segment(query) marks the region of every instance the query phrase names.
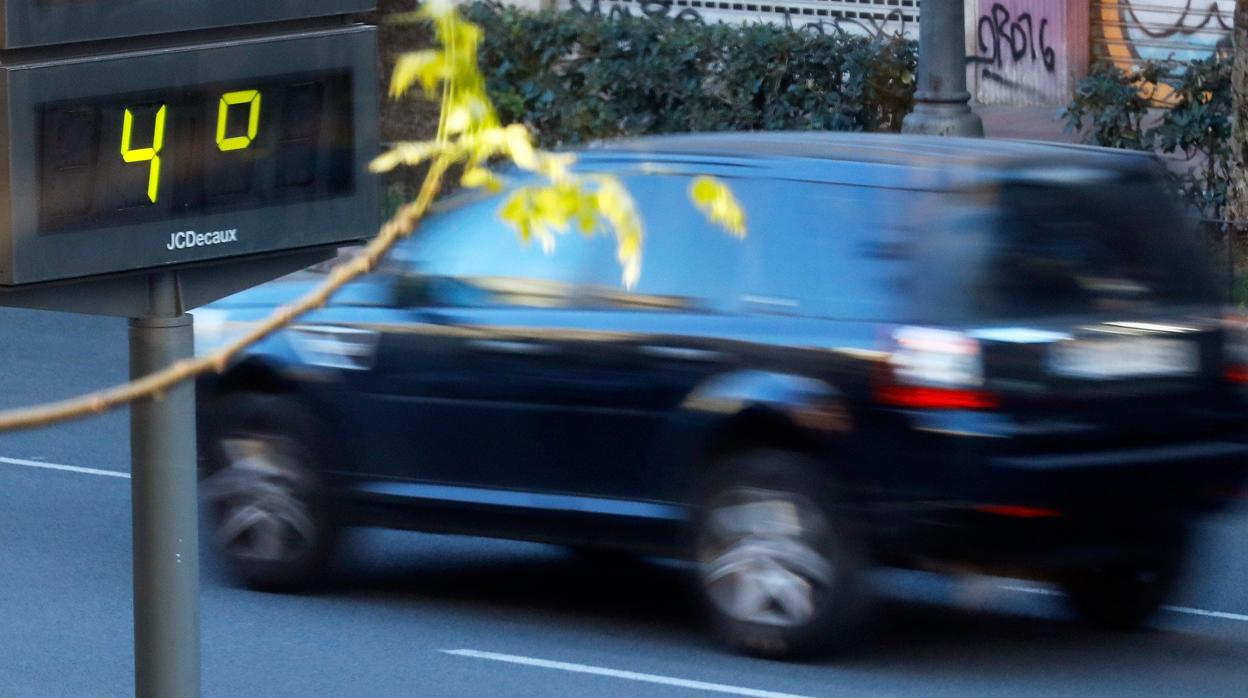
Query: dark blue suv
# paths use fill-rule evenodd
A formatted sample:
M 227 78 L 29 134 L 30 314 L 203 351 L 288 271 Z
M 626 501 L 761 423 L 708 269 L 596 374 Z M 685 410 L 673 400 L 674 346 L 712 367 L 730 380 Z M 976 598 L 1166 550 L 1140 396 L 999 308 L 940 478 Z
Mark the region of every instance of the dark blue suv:
M 564 234 L 552 254 L 522 243 L 497 217 L 499 197 L 454 197 L 374 275 L 350 285 L 328 307 L 251 350 L 224 373 L 199 384 L 204 485 L 222 548 L 245 583 L 272 589 L 305 585 L 326 568 L 342 526 L 387 526 L 607 548 L 693 560 L 712 625 L 732 646 L 773 657 L 809 652 L 851 639 L 862 610 L 861 570 L 875 564 L 984 571 L 1057 582 L 1087 619 L 1115 627 L 1140 624 L 1162 603 L 1181 571 L 1191 519 L 1237 495 L 1248 463 L 1241 389 L 1248 377 L 1241 325 L 1223 314 L 1224 287 L 1207 262 L 1206 246 L 1170 199 L 1156 161 L 1142 155 L 1066 146 L 975 140 L 821 134 L 718 134 L 642 139 L 580 152 L 580 169 L 620 175 L 639 203 L 648 230 L 640 282 L 624 289 L 610 238 Z M 197 310 L 197 341 L 207 350 L 312 282 L 287 279 Z M 686 199 L 689 180 L 705 173 L 727 180 L 747 211 L 749 233 L 740 241 L 707 224 Z

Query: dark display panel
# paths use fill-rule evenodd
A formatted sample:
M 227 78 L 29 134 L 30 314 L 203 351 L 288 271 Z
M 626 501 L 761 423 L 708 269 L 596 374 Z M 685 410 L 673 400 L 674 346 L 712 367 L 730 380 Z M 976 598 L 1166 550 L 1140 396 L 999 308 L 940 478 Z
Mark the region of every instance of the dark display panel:
M 150 49 L 0 63 L 0 250 L 0 285 L 19 285 L 352 242 L 376 233 L 380 212 L 378 181 L 366 168 L 379 149 L 377 131 L 376 29 L 364 25 L 347 26 Z
M 242 80 L 43 105 L 39 107 L 40 178 L 39 229 L 44 234 L 179 218 L 215 211 L 258 207 L 351 194 L 355 162 L 351 76 L 344 71 Z
M 148 35 L 364 12 L 375 8 L 377 0 L 0 0 L 3 13 L 0 17 L 2 48 L 15 48 Z

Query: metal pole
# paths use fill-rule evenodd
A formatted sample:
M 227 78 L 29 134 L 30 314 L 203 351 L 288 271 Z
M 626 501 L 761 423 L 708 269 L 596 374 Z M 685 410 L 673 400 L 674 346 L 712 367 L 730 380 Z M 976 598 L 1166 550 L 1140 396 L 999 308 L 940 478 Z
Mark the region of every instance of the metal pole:
M 983 122 L 968 106 L 970 95 L 966 87 L 966 63 L 964 29 L 964 0 L 923 0 L 919 22 L 920 26 L 918 79 L 914 110 L 903 119 L 902 133 L 948 136 L 983 137 Z
M 131 479 L 132 499 L 135 681 L 137 698 L 193 698 L 200 695 L 198 586 L 199 580 L 197 479 L 194 384 L 183 382 L 158 399 L 139 402 L 131 406 Z M 171 271 L 151 276 L 151 302 L 148 316 L 129 320 L 130 375 L 137 378 L 193 354 L 192 317 L 182 312 L 177 281 Z

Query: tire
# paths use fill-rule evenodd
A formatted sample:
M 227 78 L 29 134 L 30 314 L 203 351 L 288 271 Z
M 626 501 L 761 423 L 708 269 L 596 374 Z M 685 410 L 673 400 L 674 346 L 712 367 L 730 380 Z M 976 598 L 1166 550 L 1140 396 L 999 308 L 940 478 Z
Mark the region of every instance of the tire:
M 222 408 L 209 427 L 205 445 L 208 464 L 207 475 L 201 483 L 201 496 L 207 504 L 216 545 L 239 580 L 249 588 L 271 591 L 293 591 L 310 589 L 324 581 L 340 533 L 323 477 L 327 456 L 323 427 L 299 403 L 278 395 L 240 393 L 221 398 Z
M 733 649 L 757 656 L 780 659 L 818 655 L 844 649 L 857 638 L 865 613 L 863 596 L 858 588 L 865 557 L 859 538 L 834 505 L 837 499 L 825 467 L 819 461 L 801 454 L 772 450 L 752 450 L 731 455 L 715 466 L 704 488 L 695 521 L 694 556 L 698 569 L 698 588 L 715 634 Z
M 1186 550 L 1185 536 L 1179 534 L 1164 537 L 1155 547 L 1157 555 L 1144 559 L 1133 559 L 1079 571 L 1062 580 L 1061 585 L 1073 610 L 1086 622 L 1096 627 L 1117 630 L 1138 630 L 1143 628 L 1171 596 L 1182 576 Z

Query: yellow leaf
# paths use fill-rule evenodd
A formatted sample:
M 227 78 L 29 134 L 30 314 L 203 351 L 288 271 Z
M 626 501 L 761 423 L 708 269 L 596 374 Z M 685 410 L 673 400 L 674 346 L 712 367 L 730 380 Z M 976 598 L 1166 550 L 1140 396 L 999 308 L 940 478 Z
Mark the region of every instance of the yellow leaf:
M 498 177 L 488 169 L 481 167 L 472 167 L 465 170 L 461 178 L 461 183 L 464 187 L 471 188 L 485 188 L 493 192 L 501 191 L 502 184 Z
M 640 276 L 642 258 L 639 252 L 636 256 L 632 257 L 623 263 L 623 283 L 625 287 L 630 289 L 634 287 Z
M 396 150 L 393 149 L 378 156 L 371 161 L 369 165 L 369 170 L 374 173 L 379 173 L 391 171 L 400 164 L 403 160 Z
M 446 63 L 444 54 L 440 51 L 429 49 L 401 55 L 395 66 L 388 94 L 394 99 L 406 93 L 413 83 L 419 81 L 427 95 L 432 95 L 439 81 L 443 77 Z
M 457 105 L 450 108 L 446 120 L 446 128 L 449 133 L 456 134 L 464 132 L 471 122 L 471 115 L 468 109 L 462 105 Z
M 576 213 L 576 219 L 579 231 L 585 235 L 591 235 L 597 226 L 597 221 L 592 208 L 588 207 L 583 207 Z
M 499 212 L 499 217 L 505 222 L 517 228 L 524 221 L 528 207 L 526 190 L 522 188 L 513 193 L 501 206 Z
M 516 165 L 522 169 L 533 171 L 537 165 L 536 153 L 532 145 L 528 131 L 523 125 L 513 124 L 506 127 L 504 132 L 507 152 Z
M 690 194 L 693 201 L 696 205 L 709 207 L 719 194 L 720 188 L 716 180 L 706 176 L 701 176 L 696 178 L 691 182 L 690 189 Z
M 369 166 L 370 171 L 377 172 L 383 172 L 388 171 L 400 164 L 415 165 L 429 159 L 444 150 L 443 146 L 435 142 L 413 142 L 409 143 L 399 143 L 373 160 Z
M 641 250 L 641 235 L 631 234 L 625 236 L 621 236 L 617 243 L 617 256 L 619 260 L 623 262 L 633 258 L 639 254 Z
M 745 216 L 744 211 L 728 187 L 716 178 L 705 176 L 699 176 L 692 181 L 689 188 L 690 196 L 696 207 L 713 223 L 719 224 L 735 237 L 742 237 L 746 234 Z
M 561 181 L 567 178 L 569 171 L 575 160 L 575 156 L 567 153 L 559 154 L 544 154 L 539 159 L 537 170 L 551 180 L 556 182 Z

